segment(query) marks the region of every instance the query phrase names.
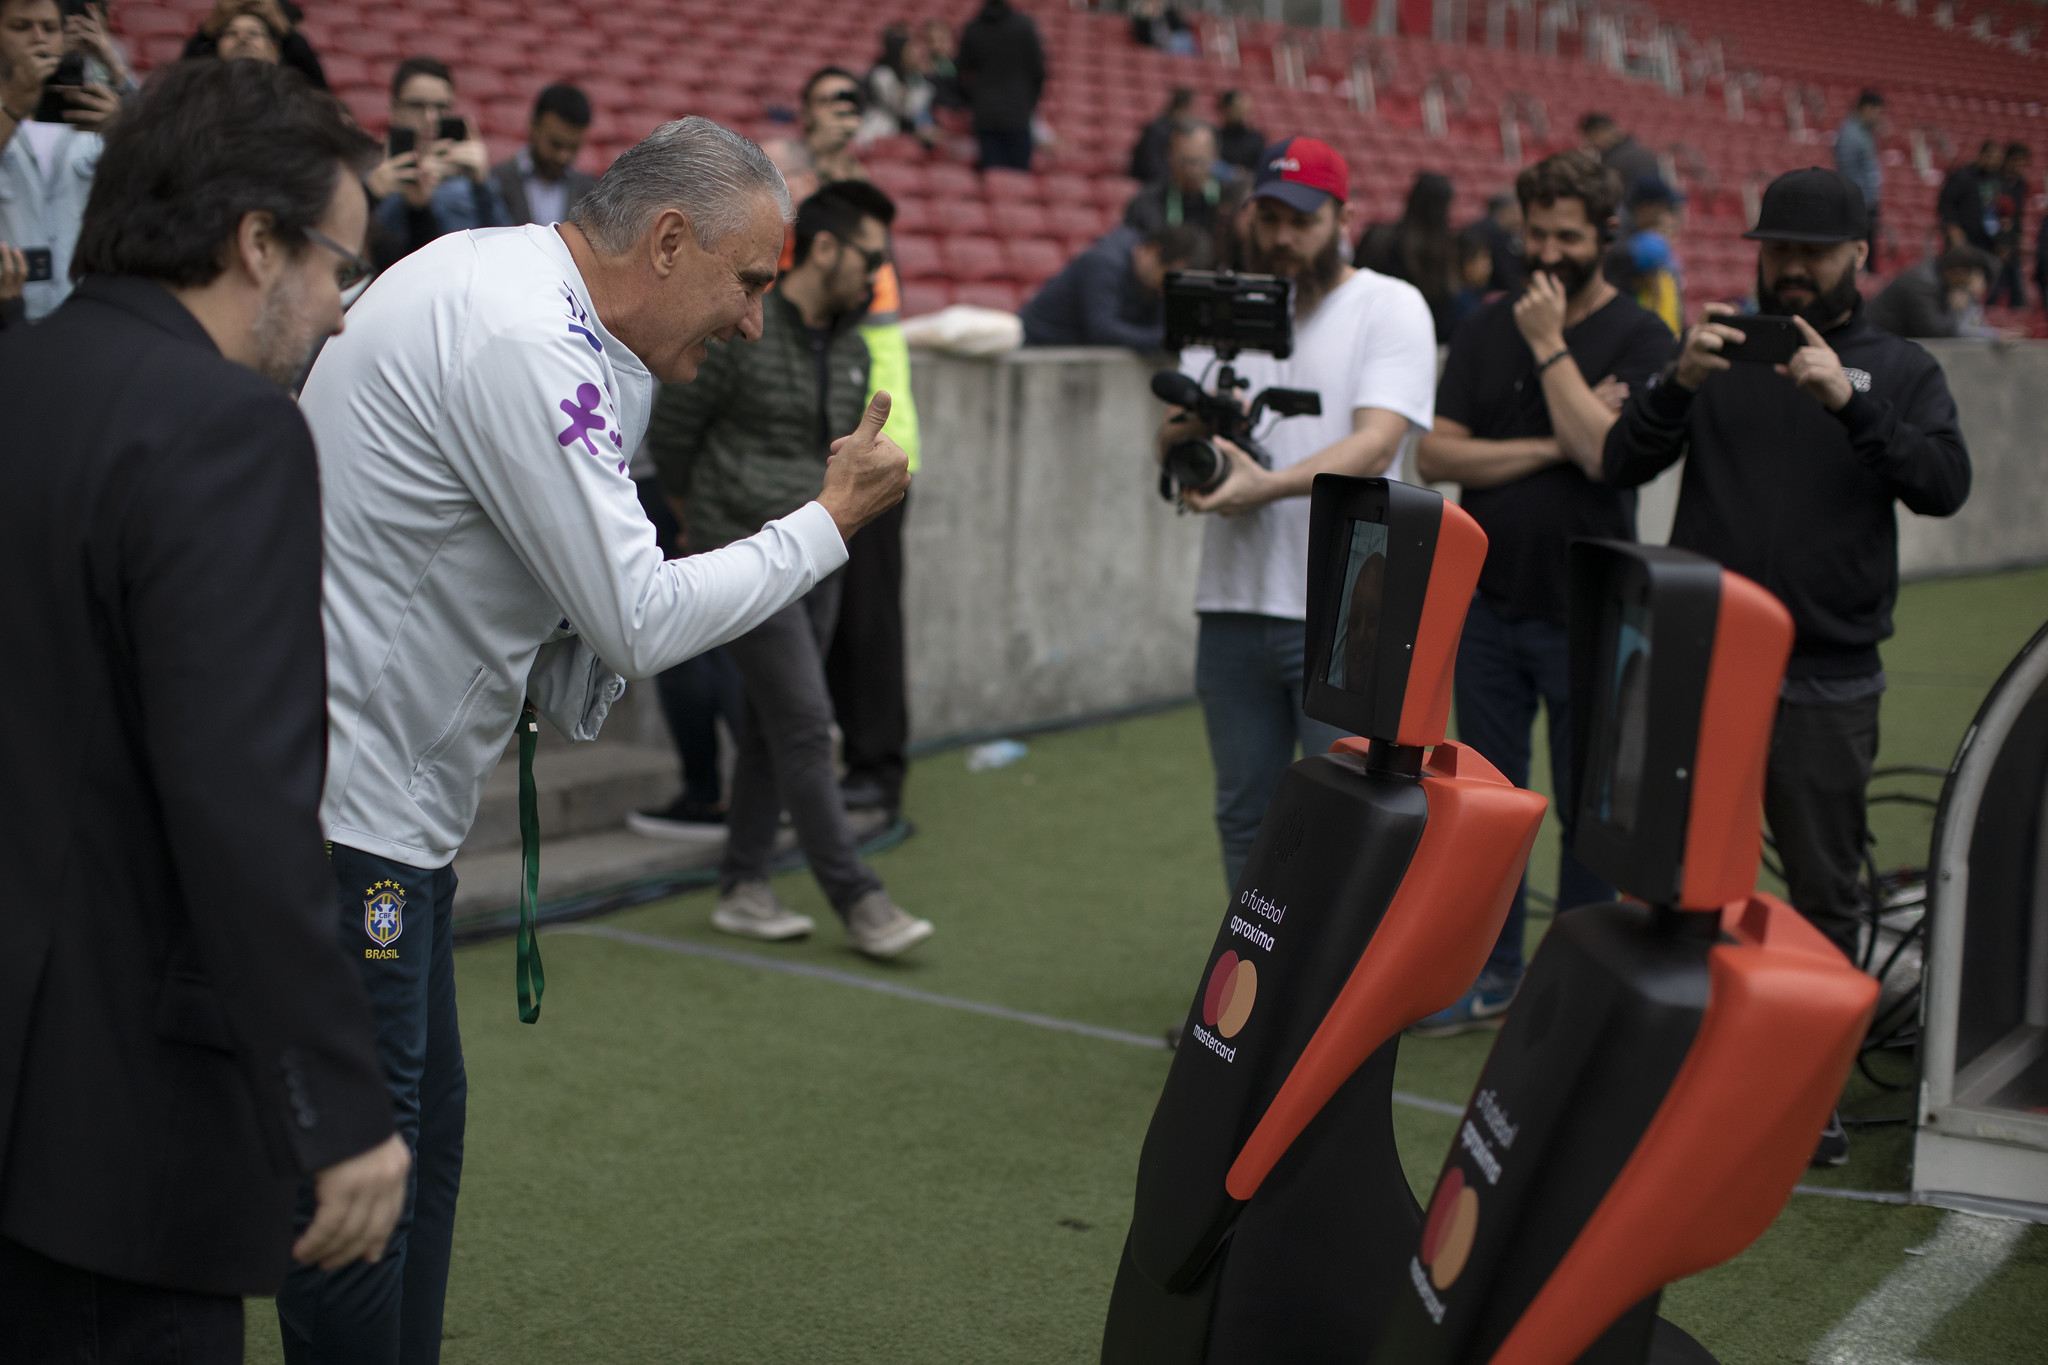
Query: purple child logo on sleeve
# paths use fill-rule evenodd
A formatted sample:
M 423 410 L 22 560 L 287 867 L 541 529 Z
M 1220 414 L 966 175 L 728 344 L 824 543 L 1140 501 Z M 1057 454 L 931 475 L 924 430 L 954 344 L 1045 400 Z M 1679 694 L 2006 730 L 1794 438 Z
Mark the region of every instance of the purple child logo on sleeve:
M 597 386 L 587 382 L 578 386 L 574 401 L 565 398 L 558 406 L 569 417 L 571 425 L 558 436 L 558 443 L 566 448 L 580 439 L 589 455 L 597 455 L 600 451 L 589 433 L 595 431 L 603 432 L 607 426 L 607 418 L 597 410 L 603 396 Z

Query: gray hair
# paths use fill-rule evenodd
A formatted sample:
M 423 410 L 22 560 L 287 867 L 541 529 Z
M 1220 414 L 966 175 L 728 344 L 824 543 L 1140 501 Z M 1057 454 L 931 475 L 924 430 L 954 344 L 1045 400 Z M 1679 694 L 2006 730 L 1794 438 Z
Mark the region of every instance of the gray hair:
M 707 248 L 745 224 L 753 194 L 771 195 L 785 224 L 795 217 L 790 195 L 780 172 L 758 144 L 705 118 L 693 116 L 663 124 L 615 160 L 594 189 L 579 200 L 568 217 L 601 250 L 614 256 L 628 251 L 661 212 L 674 207 L 688 216 L 700 246 Z

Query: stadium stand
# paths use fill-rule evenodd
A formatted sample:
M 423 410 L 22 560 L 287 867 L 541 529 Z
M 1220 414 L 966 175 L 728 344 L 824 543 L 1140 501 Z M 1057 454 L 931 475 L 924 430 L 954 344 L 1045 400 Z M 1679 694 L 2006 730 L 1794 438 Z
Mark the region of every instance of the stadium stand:
M 1135 45 L 1122 15 L 1071 9 L 1059 0 L 1018 0 L 1040 25 L 1052 78 L 1039 113 L 1053 136 L 1032 174 L 971 170 L 972 140 L 956 134 L 929 151 L 913 137 L 884 138 L 860 149 L 877 180 L 896 200 L 906 311 L 1025 297 L 1066 259 L 1115 223 L 1136 186 L 1122 175 L 1133 139 L 1175 86 L 1193 86 L 1205 111 L 1221 88 L 1247 89 L 1265 130 L 1323 137 L 1349 158 L 1362 220 L 1394 218 L 1416 172 L 1438 170 L 1455 181 L 1454 223 L 1471 222 L 1529 159 L 1572 143 L 1579 114 L 1601 108 L 1658 153 L 1689 203 L 1681 242 L 1689 308 L 1750 289 L 1755 251 L 1738 236 L 1763 184 L 1785 168 L 1830 162 L 1830 141 L 1862 86 L 1876 85 L 1889 97 L 1882 278 L 1916 261 L 1935 243 L 1934 199 L 1942 174 L 1986 137 L 2047 147 L 2048 58 L 2033 48 L 2044 18 L 2039 6 L 1968 0 L 1946 6 L 1908 0 L 1667 0 L 1622 6 L 1594 0 L 1403 5 L 1444 37 L 1296 27 L 1224 15 L 1196 15 L 1202 55 L 1182 57 Z M 598 112 L 583 164 L 595 171 L 663 119 L 698 112 L 761 139 L 788 132 L 797 83 L 828 62 L 865 70 L 888 12 L 802 0 L 776 5 L 771 18 L 732 0 L 625 0 L 581 9 L 531 0 L 409 0 L 403 5 L 310 0 L 304 25 L 337 92 L 373 133 L 386 125 L 389 71 L 400 56 L 427 52 L 454 67 L 462 108 L 476 117 L 495 158 L 522 139 L 533 92 L 551 80 L 573 80 L 588 89 Z M 210 0 L 115 4 L 112 18 L 141 68 L 176 58 Z M 956 27 L 972 15 L 972 0 L 933 7 Z M 2026 259 L 2048 198 L 2034 194 Z M 1448 31 L 1445 14 L 1469 20 L 1463 35 Z

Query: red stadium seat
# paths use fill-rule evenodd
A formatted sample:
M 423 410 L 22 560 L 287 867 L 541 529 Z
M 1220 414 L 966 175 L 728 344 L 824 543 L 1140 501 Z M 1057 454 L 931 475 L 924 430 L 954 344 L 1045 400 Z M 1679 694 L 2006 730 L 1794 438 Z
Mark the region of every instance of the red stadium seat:
M 932 238 L 918 234 L 897 234 L 892 241 L 892 254 L 899 276 L 906 281 L 928 280 L 943 277 L 947 272 L 937 244 Z
M 968 167 L 952 163 L 939 163 L 927 167 L 928 184 L 934 198 L 980 198 L 980 177 Z
M 936 234 L 944 230 L 942 222 L 930 201 L 922 198 L 903 198 L 895 201 L 897 213 L 892 226 L 897 233 Z
M 1060 235 L 1052 226 L 1048 211 L 1039 204 L 1018 202 L 991 206 L 998 228 L 1003 236 L 1010 239 L 1055 236 Z
M 958 285 L 954 290 L 954 302 L 1016 313 L 1024 300 L 1024 293 L 1014 285 L 1002 282 L 971 282 Z
M 1108 216 L 1104 211 L 1091 205 L 1079 204 L 1055 204 L 1047 210 L 1049 234 L 1065 238 L 1085 238 L 1092 241 L 1104 231 L 1108 225 L 1105 220 Z
M 944 239 L 939 246 L 946 275 L 956 281 L 965 282 L 1009 279 L 1011 271 L 1010 264 L 1001 244 L 993 238 L 982 236 L 957 236 Z
M 900 200 L 911 197 L 926 197 L 929 193 L 929 182 L 924 165 L 908 163 L 884 163 L 870 166 L 870 173 L 872 181 L 893 199 Z
M 930 280 L 920 280 L 904 283 L 901 294 L 901 315 L 905 317 L 917 316 L 938 311 L 949 305 L 953 300 L 952 286 L 942 281 Z
M 133 39 L 174 34 L 182 38 L 187 37 L 198 28 L 197 21 L 176 10 L 150 5 L 135 4 L 119 6 L 111 17 L 115 30 Z
M 951 234 L 988 235 L 999 231 L 995 215 L 991 213 L 989 206 L 979 199 L 942 198 L 935 200 L 934 207 L 944 232 Z
M 1041 194 L 1040 180 L 1029 172 L 994 167 L 982 175 L 983 194 L 991 203 L 1038 202 Z
M 1068 173 L 1053 173 L 1042 177 L 1042 197 L 1047 204 L 1052 206 L 1093 204 L 1094 200 L 1092 184 L 1090 178 Z
M 1066 255 L 1056 243 L 1042 239 L 1033 238 L 1008 241 L 1007 249 L 1012 277 L 1031 288 L 1058 273 L 1066 263 Z

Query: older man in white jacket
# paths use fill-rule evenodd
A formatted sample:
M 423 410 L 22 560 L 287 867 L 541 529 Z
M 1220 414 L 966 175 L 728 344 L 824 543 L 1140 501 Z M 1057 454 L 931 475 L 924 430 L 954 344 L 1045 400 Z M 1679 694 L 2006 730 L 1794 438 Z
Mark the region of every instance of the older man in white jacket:
M 437 1360 L 460 1168 L 466 1089 L 455 1010 L 451 948 L 452 861 L 475 816 L 483 787 L 528 696 L 571 739 L 592 739 L 627 676 L 646 677 L 752 629 L 846 562 L 846 539 L 900 498 L 909 481 L 903 453 L 879 433 L 889 399 L 879 394 L 857 430 L 837 443 L 820 498 L 745 540 L 709 554 L 664 562 L 626 467 L 647 423 L 655 382 L 691 380 L 711 338 L 756 338 L 792 207 L 779 173 L 754 143 L 695 117 L 666 125 L 620 158 L 564 224 L 453 233 L 403 260 L 368 290 L 312 371 L 302 401 L 322 459 L 330 747 L 322 812 L 339 890 L 341 938 L 351 957 L 360 949 L 400 1128 L 415 1150 L 415 1195 L 382 1262 L 295 1274 L 278 1300 L 287 1358 L 423 1364 Z

